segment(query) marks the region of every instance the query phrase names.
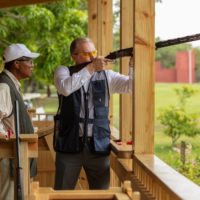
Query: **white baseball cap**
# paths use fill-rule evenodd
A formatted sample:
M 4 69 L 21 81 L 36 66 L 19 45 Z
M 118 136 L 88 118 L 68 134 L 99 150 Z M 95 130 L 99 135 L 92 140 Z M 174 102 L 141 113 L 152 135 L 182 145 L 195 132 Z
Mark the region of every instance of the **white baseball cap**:
M 24 44 L 13 44 L 9 46 L 5 49 L 3 57 L 4 59 L 4 63 L 5 63 L 15 60 L 19 58 L 24 57 L 33 58 L 31 59 L 37 58 L 40 54 L 35 52 L 31 52 Z

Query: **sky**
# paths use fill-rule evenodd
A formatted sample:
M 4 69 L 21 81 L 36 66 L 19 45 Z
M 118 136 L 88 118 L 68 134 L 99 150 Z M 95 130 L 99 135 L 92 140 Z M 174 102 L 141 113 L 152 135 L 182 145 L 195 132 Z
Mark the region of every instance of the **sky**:
M 155 12 L 155 36 L 160 38 L 162 40 L 174 39 L 175 38 L 187 36 L 189 35 L 200 34 L 200 0 L 162 0 L 162 3 L 156 3 Z M 200 40 L 196 41 L 191 43 L 194 47 L 200 47 Z

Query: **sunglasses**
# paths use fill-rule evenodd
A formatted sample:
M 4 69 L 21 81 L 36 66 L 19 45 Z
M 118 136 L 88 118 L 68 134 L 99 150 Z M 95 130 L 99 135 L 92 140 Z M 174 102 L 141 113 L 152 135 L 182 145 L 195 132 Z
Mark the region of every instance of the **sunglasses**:
M 33 60 L 31 59 L 18 59 L 15 61 L 26 62 L 30 64 L 33 64 Z
M 96 57 L 97 55 L 97 51 L 95 50 L 96 51 L 86 52 L 73 53 L 76 55 L 80 55 L 84 57 L 92 57 L 90 56 Z

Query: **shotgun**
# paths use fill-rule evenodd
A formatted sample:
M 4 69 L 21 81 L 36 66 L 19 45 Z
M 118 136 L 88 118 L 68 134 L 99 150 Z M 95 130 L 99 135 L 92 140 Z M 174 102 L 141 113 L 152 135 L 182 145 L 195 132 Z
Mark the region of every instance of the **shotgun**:
M 184 37 L 180 37 L 178 38 L 161 41 L 155 43 L 155 48 L 157 51 L 157 49 L 170 46 L 184 43 L 188 42 L 197 41 L 195 40 L 200 40 L 200 34 L 195 34 L 193 35 L 186 36 Z M 134 47 L 132 47 L 128 48 L 122 49 L 112 52 L 105 57 L 106 58 L 113 60 L 117 59 L 118 58 L 129 56 L 132 56 L 133 48 Z M 69 67 L 71 75 L 79 71 L 93 61 L 88 61 L 90 62 L 85 62 L 81 64 L 72 66 Z
M 22 180 L 21 170 L 22 168 L 20 162 L 20 148 L 19 135 L 20 131 L 19 126 L 19 107 L 18 100 L 16 100 L 15 103 L 15 114 L 16 112 L 15 120 L 15 124 L 16 140 L 16 159 L 17 167 L 16 171 L 17 169 L 16 176 L 16 188 L 17 196 L 17 200 L 24 200 L 24 196 Z

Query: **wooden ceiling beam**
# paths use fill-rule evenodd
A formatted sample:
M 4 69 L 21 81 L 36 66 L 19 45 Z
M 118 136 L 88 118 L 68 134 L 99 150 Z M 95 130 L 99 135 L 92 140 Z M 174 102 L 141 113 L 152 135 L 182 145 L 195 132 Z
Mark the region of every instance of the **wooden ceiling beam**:
M 32 4 L 35 4 L 49 2 L 54 2 L 57 0 L 13 0 L 15 1 L 11 0 L 0 0 L 0 8 L 14 7 L 17 6 L 24 6 Z

